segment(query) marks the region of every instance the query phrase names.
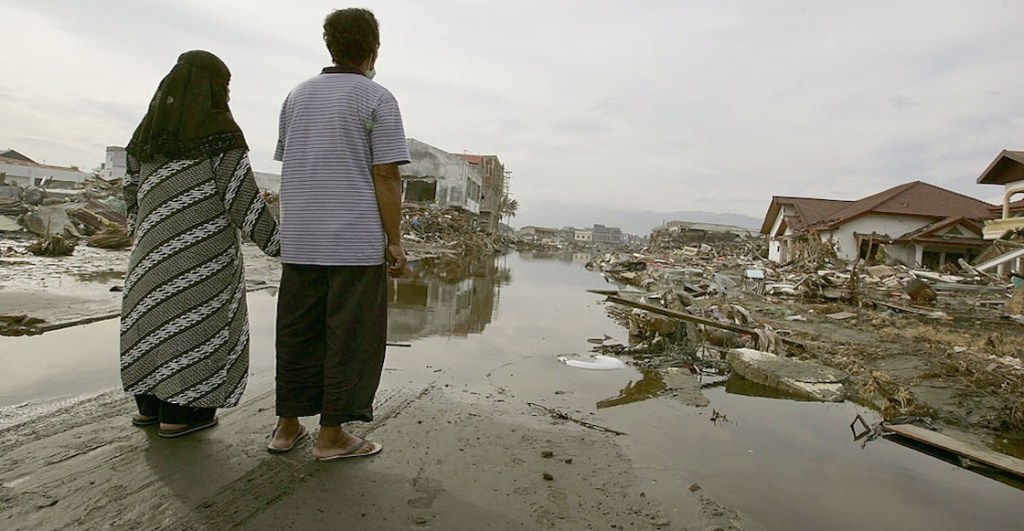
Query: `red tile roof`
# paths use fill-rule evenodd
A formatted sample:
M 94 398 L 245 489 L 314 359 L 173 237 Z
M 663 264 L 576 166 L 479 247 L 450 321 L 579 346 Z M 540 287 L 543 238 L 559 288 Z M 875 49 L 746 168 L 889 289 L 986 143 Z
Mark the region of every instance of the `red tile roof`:
M 828 217 L 833 213 L 850 204 L 852 201 L 795 197 L 774 196 L 762 226 L 761 233 L 767 234 L 770 230 L 783 206 L 790 206 L 794 208 L 795 214 L 785 216 L 786 222 L 794 231 L 801 232 L 808 226 L 812 225 Z
M 960 216 L 971 219 L 984 220 L 992 217 L 989 211 L 992 205 L 974 198 L 919 181 L 913 181 L 881 192 L 854 202 L 832 214 L 828 218 L 814 224 L 813 228 L 824 229 L 833 229 L 861 216 L 869 213 L 926 217 L 934 218 L 940 220 L 952 216 Z
M 936 235 L 936 233 L 945 228 L 959 225 L 971 231 L 979 238 L 983 235 L 982 225 L 974 221 L 961 216 L 951 216 L 944 219 L 925 226 L 905 234 L 895 239 L 898 241 L 914 241 L 924 239 L 948 239 L 953 240 L 970 239 L 965 236 L 957 237 L 954 235 Z M 973 240 L 978 238 L 969 238 Z
M 1024 212 L 1024 199 L 1009 203 L 1009 210 L 1010 214 L 1016 214 Z M 1002 217 L 1002 205 L 996 205 L 989 208 L 989 212 L 993 217 L 998 219 Z
M 458 154 L 453 154 L 471 164 L 481 164 L 483 157 L 482 155 Z

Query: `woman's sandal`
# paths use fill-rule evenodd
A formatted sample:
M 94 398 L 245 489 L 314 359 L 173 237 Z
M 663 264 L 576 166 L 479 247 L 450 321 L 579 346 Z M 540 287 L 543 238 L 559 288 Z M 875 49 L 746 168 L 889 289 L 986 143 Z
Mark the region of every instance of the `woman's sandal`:
M 195 423 L 191 423 L 182 427 L 169 430 L 159 429 L 157 435 L 164 438 L 174 438 L 179 437 L 218 425 L 219 419 L 215 415 L 211 420 Z
M 131 420 L 132 425 L 139 427 L 146 427 L 155 425 L 159 423 L 159 415 L 150 416 L 146 416 L 141 414 L 134 414 Z

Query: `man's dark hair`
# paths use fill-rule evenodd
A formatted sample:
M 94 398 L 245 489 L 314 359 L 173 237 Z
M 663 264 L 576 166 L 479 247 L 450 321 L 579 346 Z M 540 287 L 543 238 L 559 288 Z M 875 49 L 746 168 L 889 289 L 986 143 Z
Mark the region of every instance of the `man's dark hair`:
M 366 9 L 358 8 L 337 9 L 327 16 L 324 22 L 324 40 L 335 64 L 343 66 L 355 66 L 359 65 L 371 57 L 380 44 L 378 23 L 372 12 Z

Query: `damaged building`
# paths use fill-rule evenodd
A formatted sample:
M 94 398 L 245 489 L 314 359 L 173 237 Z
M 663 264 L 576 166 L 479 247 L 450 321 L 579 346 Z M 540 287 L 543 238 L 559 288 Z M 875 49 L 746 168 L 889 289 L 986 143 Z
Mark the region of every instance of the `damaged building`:
M 399 166 L 403 183 L 403 202 L 425 206 L 436 206 L 442 208 L 457 208 L 475 215 L 481 213 L 480 202 L 482 187 L 482 176 L 471 164 L 452 154 L 417 140 L 409 138 L 407 142 L 411 158 L 411 163 Z
M 735 241 L 757 235 L 758 231 L 730 225 L 698 222 L 680 221 L 671 221 L 652 229 L 650 237 L 650 247 L 655 250 L 673 249 L 691 245 L 696 245 Z
M 479 214 L 483 226 L 491 233 L 497 232 L 503 215 L 503 203 L 507 194 L 509 173 L 505 169 L 498 157 L 493 155 L 455 154 L 455 156 L 469 163 L 481 175 L 481 189 Z
M 548 243 L 550 244 L 557 243 L 561 240 L 561 230 L 556 228 L 551 228 L 535 226 L 524 226 L 517 233 L 518 238 L 523 241 L 531 242 Z
M 977 179 L 978 184 L 1004 185 L 1004 191 L 1001 205 L 989 209 L 993 219 L 986 221 L 984 228 L 984 238 L 991 240 L 1001 239 L 1010 232 L 1024 229 L 1024 200 L 1013 201 L 1014 197 L 1024 193 L 1024 151 L 1015 151 L 1003 150 Z
M 36 186 L 43 186 L 49 188 L 71 188 L 84 182 L 91 177 L 90 173 L 84 172 L 75 166 L 65 167 L 38 163 L 30 158 L 14 150 L 0 152 L 0 185 L 15 185 L 25 188 Z
M 760 231 L 769 236 L 769 259 L 780 264 L 795 259 L 808 242 L 822 242 L 832 248 L 839 259 L 851 261 L 859 258 L 869 260 L 881 258 L 911 266 L 936 269 L 962 259 L 969 261 L 981 254 L 989 245 L 983 238 L 983 222 L 991 217 L 991 204 L 920 181 L 914 181 L 853 201 L 774 196 Z

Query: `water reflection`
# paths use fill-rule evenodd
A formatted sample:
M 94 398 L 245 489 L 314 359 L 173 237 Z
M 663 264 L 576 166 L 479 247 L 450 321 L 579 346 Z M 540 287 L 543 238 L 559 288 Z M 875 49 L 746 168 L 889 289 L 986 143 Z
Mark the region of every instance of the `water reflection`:
M 725 382 L 725 391 L 729 394 L 766 398 L 810 402 L 817 402 L 817 400 L 793 393 L 789 393 L 776 388 L 764 385 L 738 376 L 733 373 Z
M 894 434 L 887 434 L 885 439 L 911 449 L 940 460 L 946 463 L 981 475 L 1017 489 L 1024 490 L 1024 478 L 1018 477 L 996 468 L 973 462 L 969 459 L 933 446 Z
M 601 400 L 596 403 L 596 408 L 601 409 L 643 401 L 654 397 L 665 391 L 667 387 L 661 372 L 656 369 L 641 369 L 642 379 L 638 381 L 631 381 L 619 392 L 618 396 Z
M 537 260 L 556 261 L 581 265 L 584 265 L 592 259 L 594 254 L 590 252 L 574 252 L 566 250 L 522 250 L 517 253 L 520 259 L 527 260 Z
M 437 262 L 426 260 L 410 263 L 409 271 L 403 278 L 391 279 L 388 288 L 389 306 L 388 341 L 406 341 L 433 336 L 451 336 L 462 337 L 483 332 L 496 316 L 502 286 L 511 283 L 510 268 L 503 257 L 489 256 L 457 263 L 450 261 Z

